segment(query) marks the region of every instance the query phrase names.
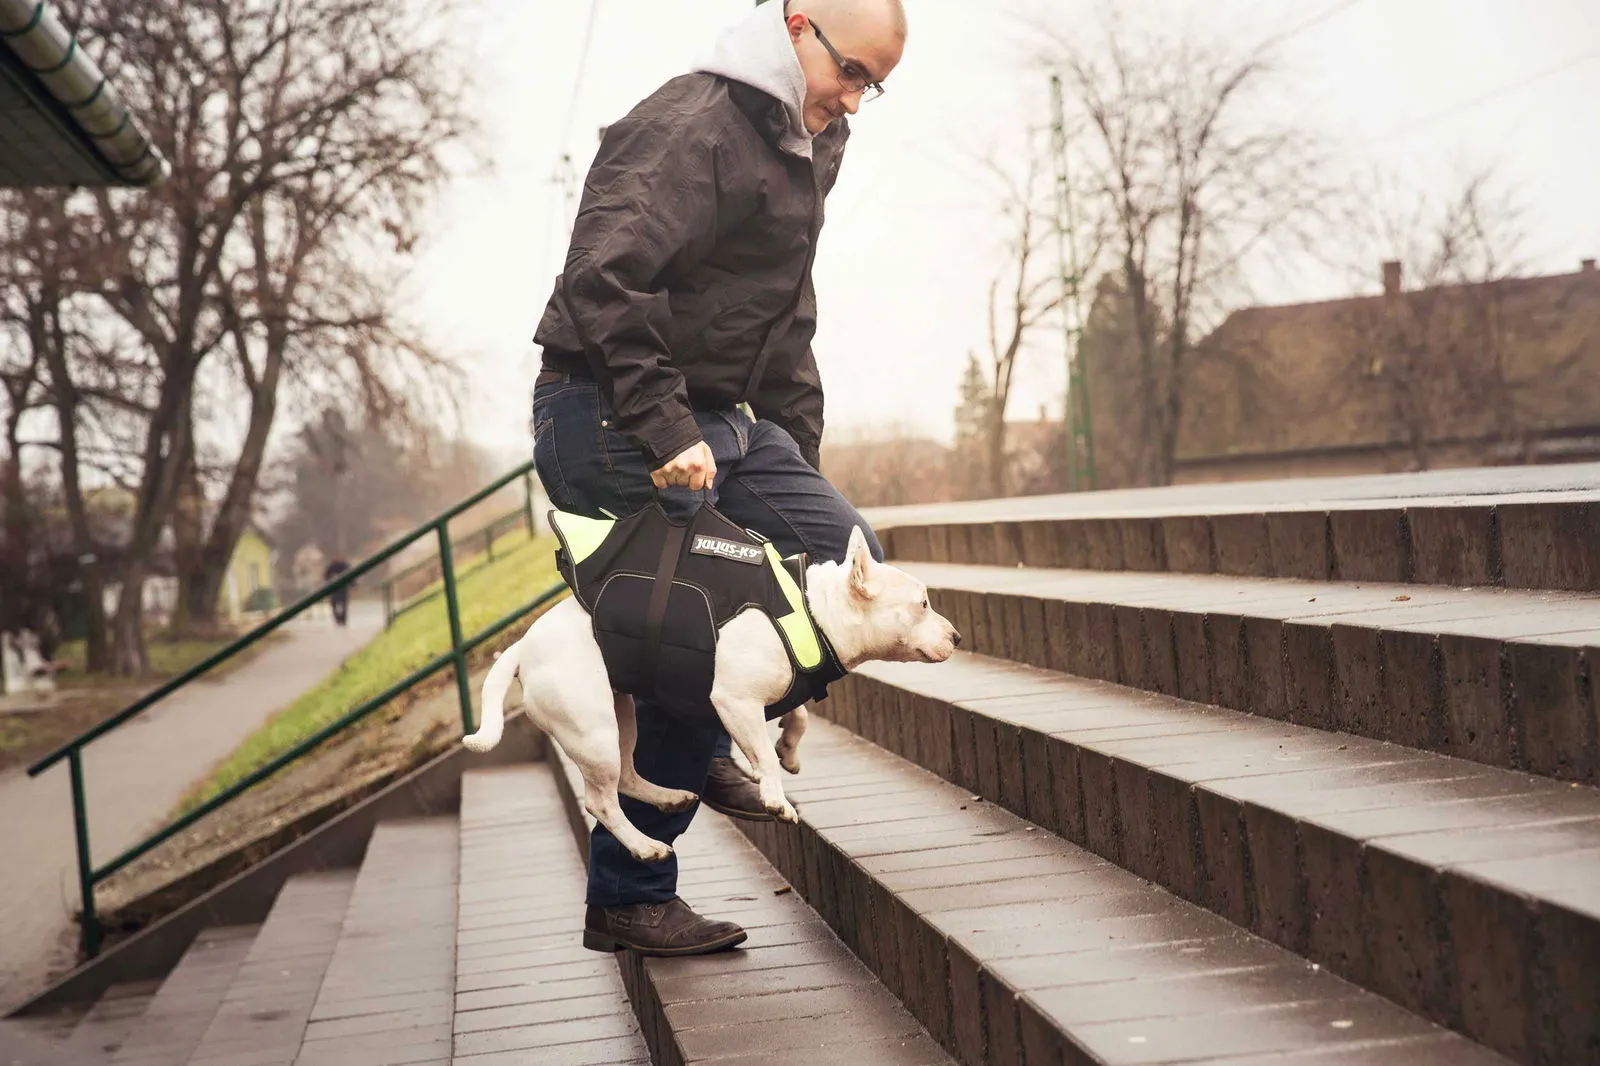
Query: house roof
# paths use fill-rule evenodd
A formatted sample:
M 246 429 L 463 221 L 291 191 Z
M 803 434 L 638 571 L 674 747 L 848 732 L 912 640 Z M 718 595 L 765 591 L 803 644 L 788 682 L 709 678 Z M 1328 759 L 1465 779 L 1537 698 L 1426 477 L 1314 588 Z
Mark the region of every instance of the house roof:
M 43 0 L 0 0 L 0 187 L 54 187 L 156 184 L 167 176 L 168 165 L 116 89 Z
M 1600 275 L 1588 261 L 1578 273 L 1423 289 L 1314 303 L 1250 308 L 1236 312 L 1199 345 L 1187 374 L 1177 452 L 1180 461 L 1395 444 L 1402 439 L 1405 422 L 1397 407 L 1397 359 L 1412 358 L 1407 378 L 1421 393 L 1430 440 L 1478 439 L 1494 431 L 1496 417 L 1510 414 L 1518 430 L 1551 433 L 1600 427 Z M 1393 324 L 1398 313 L 1419 356 L 1396 351 Z M 1504 389 L 1487 378 L 1496 363 L 1503 368 Z

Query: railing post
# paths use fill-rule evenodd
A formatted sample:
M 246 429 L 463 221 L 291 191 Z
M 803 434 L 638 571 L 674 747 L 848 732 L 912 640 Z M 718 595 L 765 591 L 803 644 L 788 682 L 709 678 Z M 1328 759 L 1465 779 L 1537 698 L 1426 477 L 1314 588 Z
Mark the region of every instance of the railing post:
M 101 942 L 101 931 L 95 909 L 94 882 L 88 835 L 87 814 L 81 749 L 75 747 L 68 756 L 73 808 L 80 890 L 82 902 L 81 911 L 82 942 L 87 956 L 91 958 L 98 956 Z
M 530 538 L 535 534 L 534 501 L 534 493 L 533 482 L 531 473 L 524 473 L 523 478 L 525 493 L 524 508 L 525 522 L 528 534 Z
M 495 530 L 492 524 L 484 532 L 485 553 L 486 553 L 488 562 L 492 563 L 494 560 L 494 540 Z
M 384 583 L 382 587 L 386 630 L 392 626 L 394 618 L 393 599 L 393 581 L 389 580 Z
M 473 718 L 464 635 L 461 623 L 451 545 L 447 520 L 442 520 L 437 526 L 439 541 L 439 556 L 452 644 L 452 648 L 464 734 L 474 732 Z

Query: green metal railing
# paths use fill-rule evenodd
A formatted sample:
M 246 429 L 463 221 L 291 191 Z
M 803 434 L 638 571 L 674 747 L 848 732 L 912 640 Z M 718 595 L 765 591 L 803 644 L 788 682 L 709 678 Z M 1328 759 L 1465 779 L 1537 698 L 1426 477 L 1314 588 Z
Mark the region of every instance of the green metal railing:
M 442 594 L 440 559 L 432 557 L 420 561 L 384 579 L 380 587 L 386 629 L 402 615 L 437 598 Z M 525 505 L 500 516 L 481 527 L 455 539 L 455 543 L 464 547 L 482 544 L 475 554 L 480 560 L 477 564 L 461 570 L 457 575 L 458 579 L 470 574 L 480 565 L 493 564 L 495 557 L 495 541 L 516 525 L 524 525 L 530 536 L 534 533 L 533 491 L 530 476 L 525 476 Z M 397 603 L 397 591 L 410 577 L 429 572 L 427 584 L 435 586 Z
M 68 761 L 82 909 L 80 919 L 84 949 L 91 958 L 99 954 L 103 931 L 96 914 L 94 890 L 100 882 L 364 718 L 420 682 L 447 667 L 454 667 L 464 734 L 474 730 L 466 656 L 516 622 L 557 598 L 567 586 L 555 585 L 470 638 L 463 635 L 449 521 L 521 477 L 527 490 L 526 513 L 532 515 L 531 463 L 525 463 L 466 500 L 430 520 L 198 664 L 178 675 L 115 715 L 58 748 L 27 769 L 35 777 L 62 760 Z M 174 820 L 97 868 L 91 858 L 82 749 L 310 609 L 324 598 L 349 585 L 429 534 L 436 535 L 451 642 L 449 650 L 229 787 Z

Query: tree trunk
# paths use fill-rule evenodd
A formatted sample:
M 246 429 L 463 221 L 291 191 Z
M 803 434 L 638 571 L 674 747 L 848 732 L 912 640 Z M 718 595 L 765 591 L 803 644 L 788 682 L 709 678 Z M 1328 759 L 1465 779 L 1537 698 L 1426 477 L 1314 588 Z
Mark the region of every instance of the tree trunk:
M 118 607 L 111 626 L 112 646 L 110 672 L 120 676 L 141 676 L 149 672 L 150 665 L 143 627 L 143 583 L 146 576 L 142 566 L 135 564 L 126 568 L 120 593 Z
M 142 587 L 161 531 L 171 517 L 192 443 L 191 425 L 186 415 L 193 376 L 192 371 L 176 375 L 170 371 L 162 389 L 169 394 L 171 412 L 163 426 L 162 405 L 158 405 L 147 437 L 144 466 L 145 476 L 122 569 L 122 586 L 112 630 L 111 660 L 113 672 L 121 676 L 135 676 L 148 672 L 149 663 L 143 629 Z M 171 396 L 171 390 L 182 390 L 181 395 Z
M 0 581 L 20 583 L 28 572 L 29 541 L 18 454 L 17 417 L 10 417 L 7 426 L 6 453 L 0 457 Z M 9 630 L 21 622 L 15 600 L 24 597 L 0 596 L 0 632 Z
M 57 328 L 51 336 L 40 330 L 34 341 L 41 345 L 51 381 L 51 393 L 60 429 L 61 473 L 64 497 L 73 536 L 73 544 L 85 595 L 86 669 L 93 674 L 111 672 L 111 650 L 103 595 L 105 583 L 103 562 L 98 555 L 82 492 L 77 432 L 80 397 L 69 371 L 60 332 Z M 46 299 L 52 298 L 52 289 L 46 288 Z
M 1157 421 L 1160 409 L 1155 370 L 1156 335 L 1155 310 L 1150 302 L 1146 279 L 1141 269 L 1130 255 L 1124 258 L 1124 271 L 1130 303 L 1134 316 L 1139 353 L 1139 433 L 1138 468 L 1141 485 L 1158 484 L 1156 467 L 1160 447 Z
M 270 323 L 267 332 L 266 355 L 261 376 L 252 389 L 251 417 L 239 458 L 235 464 L 228 488 L 202 548 L 184 600 L 184 609 L 191 624 L 206 626 L 211 632 L 218 628 L 217 613 L 222 587 L 237 544 L 250 522 L 252 505 L 276 411 L 276 400 L 288 339 L 280 327 Z M 248 357 L 241 351 L 240 359 Z
M 998 402 L 991 402 L 996 411 L 991 418 L 986 440 L 988 454 L 986 463 L 989 486 L 988 491 L 982 494 L 983 498 L 1003 497 L 1007 494 L 1006 475 L 1006 427 L 1003 410 Z
M 206 583 L 204 560 L 204 494 L 200 483 L 197 460 L 191 445 L 182 465 L 172 520 L 175 567 L 178 585 L 177 596 L 170 627 L 175 635 L 203 637 L 209 635 L 215 611 L 207 606 L 203 590 Z M 183 416 L 192 419 L 192 411 Z
M 13 411 L 7 418 L 5 452 L 0 458 L 0 545 L 22 565 L 26 563 L 25 547 L 27 543 L 27 504 L 24 494 L 21 472 L 19 431 L 21 411 Z

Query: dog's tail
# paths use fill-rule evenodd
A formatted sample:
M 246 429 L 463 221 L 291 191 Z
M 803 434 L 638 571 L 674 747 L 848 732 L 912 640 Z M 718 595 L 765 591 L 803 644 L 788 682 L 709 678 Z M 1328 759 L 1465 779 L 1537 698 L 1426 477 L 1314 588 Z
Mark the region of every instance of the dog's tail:
M 518 668 L 520 640 L 499 655 L 486 676 L 482 690 L 481 711 L 483 719 L 477 732 L 463 738 L 464 745 L 473 752 L 486 752 L 494 748 L 502 738 L 504 723 L 504 699 Z

